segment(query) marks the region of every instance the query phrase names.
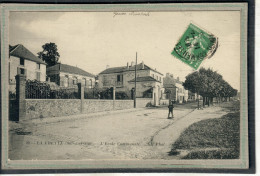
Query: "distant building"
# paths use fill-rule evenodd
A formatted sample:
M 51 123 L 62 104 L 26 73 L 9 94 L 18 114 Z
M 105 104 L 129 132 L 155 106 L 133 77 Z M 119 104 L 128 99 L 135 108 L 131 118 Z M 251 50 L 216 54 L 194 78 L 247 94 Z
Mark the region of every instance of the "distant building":
M 46 63 L 42 60 L 37 57 L 30 51 L 22 45 L 20 44 L 13 46 L 9 46 L 9 79 L 10 91 L 15 91 L 16 83 L 15 76 L 18 74 L 22 74 L 26 75 L 26 79 L 42 81 L 46 81 Z
M 176 82 L 177 91 L 176 92 L 176 96 L 177 102 L 181 103 L 189 101 L 188 100 L 188 90 L 185 89 L 183 85 L 183 81 L 182 83 L 179 79 L 179 77 L 177 77 Z
M 77 83 L 82 83 L 83 86 L 89 88 L 93 88 L 95 85 L 95 75 L 92 74 L 84 70 L 77 67 L 72 66 L 64 64 L 60 64 L 60 63 L 53 66 L 47 68 L 47 75 L 49 78 L 51 82 L 55 82 L 58 85 L 62 87 L 72 87 L 77 85 Z
M 149 98 L 147 97 L 153 98 L 153 104 L 155 105 L 159 105 L 159 102 L 162 96 L 163 84 L 163 74 L 156 70 L 146 65 L 142 62 L 142 63 L 136 65 L 137 71 L 137 75 L 136 73 L 137 78 L 136 81 L 137 87 L 136 96 L 142 98 Z M 99 80 L 99 87 L 102 88 L 117 87 L 115 88 L 119 91 L 125 91 L 128 95 L 132 97 L 132 93 L 131 93 L 135 86 L 135 65 L 132 61 L 132 63 L 133 64 L 129 65 L 128 62 L 126 66 L 109 68 L 109 67 L 100 73 L 98 78 Z
M 166 72 L 166 76 L 163 79 L 164 92 L 164 98 L 169 100 L 173 100 L 176 101 L 176 95 L 177 87 L 174 85 L 176 84 L 175 80 L 173 76 L 173 74 L 167 73 Z
M 176 80 L 173 76 L 173 74 L 167 73 L 165 77 L 163 78 L 164 92 L 164 97 L 167 99 L 175 101 L 179 103 L 184 103 L 182 102 L 188 101 L 188 90 L 184 89 L 183 84 L 184 83 L 179 80 L 179 78 L 178 76 Z

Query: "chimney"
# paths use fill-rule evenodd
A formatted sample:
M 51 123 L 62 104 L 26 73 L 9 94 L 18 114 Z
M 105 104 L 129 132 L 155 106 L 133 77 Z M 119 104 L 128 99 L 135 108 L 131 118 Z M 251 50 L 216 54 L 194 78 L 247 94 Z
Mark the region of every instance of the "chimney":
M 134 62 L 132 60 L 131 65 L 132 66 L 134 66 Z
M 142 69 L 144 69 L 144 62 L 142 60 L 142 64 L 140 65 L 142 65 Z
M 127 68 L 129 68 L 129 63 L 127 61 Z
M 110 68 L 109 67 L 109 65 L 106 65 L 106 69 Z

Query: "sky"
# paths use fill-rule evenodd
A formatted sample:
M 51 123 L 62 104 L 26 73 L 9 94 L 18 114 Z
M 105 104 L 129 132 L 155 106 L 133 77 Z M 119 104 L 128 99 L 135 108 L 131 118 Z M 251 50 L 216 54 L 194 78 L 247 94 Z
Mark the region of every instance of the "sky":
M 125 14 L 110 12 L 10 12 L 9 21 L 9 41 L 10 45 L 22 44 L 28 49 L 36 55 L 42 48 L 45 43 L 53 42 L 57 45 L 61 63 L 76 66 L 94 74 L 98 74 L 105 69 L 108 64 L 111 67 L 125 66 L 135 60 L 137 51 L 138 63 L 142 62 L 164 74 L 168 72 L 184 81 L 186 76 L 194 71 L 191 67 L 174 57 L 171 53 L 174 47 L 190 23 L 192 23 L 205 30 L 213 34 L 218 38 L 219 46 L 215 54 L 209 59 L 204 60 L 200 67 L 210 68 L 222 75 L 225 80 L 234 88 L 240 90 L 240 11 L 177 11 L 175 12 L 149 12 L 138 15 L 127 12 Z

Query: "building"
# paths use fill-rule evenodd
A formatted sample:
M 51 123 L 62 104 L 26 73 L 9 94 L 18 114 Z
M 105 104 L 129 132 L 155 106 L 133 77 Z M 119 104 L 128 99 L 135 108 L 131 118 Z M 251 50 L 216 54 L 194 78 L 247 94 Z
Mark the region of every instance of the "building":
M 159 105 L 160 103 L 160 99 L 162 98 L 163 82 L 163 74 L 156 70 L 146 65 L 142 62 L 142 63 L 136 65 L 136 71 L 137 69 L 136 77 L 137 75 L 136 84 L 136 97 L 139 98 L 153 98 L 153 104 L 155 105 Z M 127 66 L 108 68 L 101 72 L 98 77 L 99 81 L 99 88 L 103 88 L 116 87 L 117 90 L 126 92 L 129 96 L 133 97 L 133 92 L 135 85 L 135 64 L 132 62 L 130 66 L 127 62 Z
M 175 84 L 176 84 L 175 82 L 175 78 L 174 80 L 173 74 L 167 73 L 166 72 L 166 76 L 163 79 L 164 92 L 164 98 L 170 100 L 176 101 L 176 92 L 177 90 Z
M 14 92 L 15 91 L 16 83 L 15 76 L 18 74 L 22 74 L 26 75 L 26 79 L 42 81 L 46 81 L 46 63 L 42 60 L 37 57 L 30 51 L 22 45 L 20 44 L 13 46 L 9 46 L 9 83 L 10 91 Z
M 176 91 L 177 89 L 176 94 L 176 101 L 179 103 L 187 102 L 188 100 L 188 90 L 185 89 L 183 85 L 183 81 L 182 83 L 179 79 L 179 77 L 177 77 L 175 86 L 176 86 Z
M 51 82 L 55 82 L 58 85 L 62 87 L 72 87 L 77 85 L 77 83 L 82 83 L 83 86 L 89 88 L 93 88 L 95 85 L 95 75 L 92 74 L 88 72 L 77 67 L 72 66 L 60 63 L 53 66 L 47 68 L 47 74 L 48 78 Z
M 176 80 L 173 76 L 173 74 L 167 73 L 166 72 L 166 76 L 163 79 L 164 93 L 165 100 L 166 99 L 175 101 L 179 103 L 187 102 L 189 97 L 189 91 L 184 88 L 183 84 L 180 80 L 178 76 Z

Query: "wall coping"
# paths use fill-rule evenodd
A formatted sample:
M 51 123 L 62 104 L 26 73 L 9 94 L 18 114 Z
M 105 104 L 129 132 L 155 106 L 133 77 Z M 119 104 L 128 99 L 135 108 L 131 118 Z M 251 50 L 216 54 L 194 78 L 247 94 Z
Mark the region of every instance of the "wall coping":
M 69 100 L 71 101 L 71 100 L 75 101 L 73 100 L 80 101 L 82 100 L 80 99 L 24 99 L 27 101 L 63 101 L 66 100 L 64 101 Z M 133 100 L 119 100 L 105 99 L 82 99 L 85 101 L 135 101 Z
M 49 100 L 54 101 L 58 101 L 71 100 L 75 100 L 79 101 L 82 99 L 24 99 L 27 101 L 36 101 L 34 100 L 39 101 L 51 101 Z

